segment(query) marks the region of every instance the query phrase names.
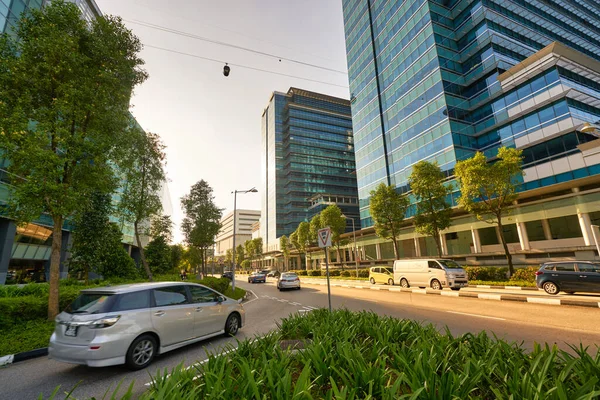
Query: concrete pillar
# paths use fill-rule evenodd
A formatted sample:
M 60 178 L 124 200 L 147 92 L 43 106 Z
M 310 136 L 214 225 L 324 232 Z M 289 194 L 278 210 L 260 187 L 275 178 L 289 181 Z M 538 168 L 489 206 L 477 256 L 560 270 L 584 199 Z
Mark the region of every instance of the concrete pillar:
M 376 250 L 376 256 L 377 260 L 381 260 L 382 259 L 381 254 L 381 250 L 380 245 L 378 242 L 375 246 Z
M 13 221 L 5 218 L 0 218 L 0 284 L 5 284 L 10 260 L 12 253 L 12 249 L 16 232 L 16 226 Z
M 414 240 L 415 254 L 417 257 L 421 257 L 422 256 L 421 251 L 420 243 L 419 238 L 416 237 L 412 240 Z
M 545 238 L 547 240 L 552 240 L 552 235 L 549 223 L 550 222 L 546 219 L 542 219 L 541 221 Z
M 480 253 L 482 252 L 481 245 L 480 236 L 477 228 L 471 228 L 472 238 L 473 239 L 474 251 L 476 253 Z
M 586 247 L 594 244 L 593 235 L 591 231 L 591 221 L 590 217 L 588 213 L 577 213 L 580 226 Z
M 524 222 L 517 222 L 516 225 L 520 243 L 521 249 L 522 250 L 530 250 L 530 246 L 527 231 Z
M 440 243 L 441 245 L 442 255 L 448 255 L 448 247 L 445 233 L 440 233 Z

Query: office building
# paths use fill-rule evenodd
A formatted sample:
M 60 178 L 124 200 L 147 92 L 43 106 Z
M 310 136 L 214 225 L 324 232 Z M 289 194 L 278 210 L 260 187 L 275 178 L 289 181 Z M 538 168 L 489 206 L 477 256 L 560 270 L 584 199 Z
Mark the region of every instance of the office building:
M 502 145 L 523 149 L 525 177 L 519 188 L 520 198 L 506 222 L 505 232 L 518 263 L 533 263 L 545 257 L 594 257 L 592 226 L 600 222 L 600 163 L 597 140 L 598 130 L 584 128 L 586 124 L 600 120 L 600 10 L 596 2 L 577 0 L 542 1 L 538 0 L 343 0 L 343 7 L 352 109 L 360 215 L 364 228 L 374 225 L 369 214 L 369 192 L 382 182 L 396 187 L 399 192 L 409 192 L 408 180 L 414 164 L 421 160 L 437 162 L 452 183 L 455 162 L 471 157 L 478 150 L 493 160 Z M 444 252 L 464 259 L 496 262 L 490 255 L 475 257 L 471 254 L 502 252 L 495 227 L 470 217 L 457 214 L 452 225 L 442 236 Z M 421 237 L 408 226 L 401 235 L 404 256 L 435 255 L 433 239 Z M 365 231 L 364 245 L 368 247 L 367 257 L 392 258 L 391 246 Z M 459 194 L 456 190 L 448 199 L 454 205 Z
M 333 198 L 338 196 L 354 203 L 354 209 L 348 211 L 349 216 L 358 216 L 356 179 L 350 102 L 343 99 L 291 87 L 287 93 L 274 92 L 262 115 L 262 189 L 261 222 L 260 226 L 265 252 L 277 250 L 279 237 L 291 234 L 301 222 L 306 221 L 314 214 L 310 209 L 312 205 L 311 200 L 315 195 L 326 194 Z M 357 230 L 360 221 L 356 218 Z
M 247 241 L 253 239 L 253 225 L 260 220 L 261 212 L 257 210 L 250 210 L 236 209 L 236 215 L 235 240 L 236 246 L 243 245 Z M 221 228 L 215 239 L 215 255 L 220 256 L 224 256 L 228 250 L 233 249 L 233 240 L 234 236 L 233 227 L 233 211 L 232 211 L 221 219 Z

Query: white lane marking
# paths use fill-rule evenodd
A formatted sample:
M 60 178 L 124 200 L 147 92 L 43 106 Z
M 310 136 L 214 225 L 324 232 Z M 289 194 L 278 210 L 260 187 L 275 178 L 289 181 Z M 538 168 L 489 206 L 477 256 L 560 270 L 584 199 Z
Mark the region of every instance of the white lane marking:
M 485 288 L 490 289 L 491 287 L 491 285 L 474 285 L 478 288 Z
M 523 289 L 519 286 L 505 286 L 505 289 L 517 290 L 521 290 Z
M 248 291 L 251 293 L 256 297 L 254 299 L 250 300 L 245 303 L 242 304 L 247 304 L 251 302 L 259 299 L 259 297 L 251 290 Z
M 454 311 L 446 311 L 446 312 L 454 314 L 469 316 L 484 318 L 488 319 L 501 320 L 503 321 L 507 319 L 496 317 L 486 316 L 482 315 L 466 313 Z
M 319 307 L 308 306 L 304 306 L 304 308 L 307 308 L 313 310 L 317 310 L 318 308 Z
M 400 288 L 389 288 L 388 290 L 391 292 L 400 292 L 403 290 Z
M 342 285 L 340 286 L 342 287 L 349 288 L 352 286 L 344 284 Z
M 457 292 L 451 291 L 453 292 L 441 291 L 441 295 L 444 296 L 455 297 L 459 297 L 459 293 Z
M 428 294 L 427 293 L 426 289 L 412 289 L 412 293 L 424 294 Z
M 296 302 L 292 302 L 289 304 L 297 306 L 301 306 L 301 304 Z
M 501 295 L 497 294 L 490 294 L 480 293 L 479 295 L 478 293 L 478 298 L 483 299 L 496 300 L 500 301 L 501 299 Z
M 354 286 L 354 288 L 358 289 L 362 289 L 365 287 L 361 286 Z
M 553 299 L 541 298 L 531 297 L 527 297 L 527 302 L 532 303 L 544 304 L 555 305 L 560 305 L 561 303 L 560 299 Z
M 285 299 L 280 299 L 276 301 L 283 302 L 289 302 L 289 300 Z
M 381 288 L 376 286 L 373 286 L 369 288 L 372 290 L 381 290 Z

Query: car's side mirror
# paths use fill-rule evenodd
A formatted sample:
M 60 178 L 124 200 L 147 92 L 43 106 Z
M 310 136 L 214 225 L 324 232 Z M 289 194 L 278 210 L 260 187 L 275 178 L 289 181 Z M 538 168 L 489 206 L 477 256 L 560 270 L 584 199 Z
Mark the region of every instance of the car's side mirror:
M 221 303 L 225 302 L 226 298 L 223 296 L 218 296 L 217 298 L 217 302 L 220 303 Z

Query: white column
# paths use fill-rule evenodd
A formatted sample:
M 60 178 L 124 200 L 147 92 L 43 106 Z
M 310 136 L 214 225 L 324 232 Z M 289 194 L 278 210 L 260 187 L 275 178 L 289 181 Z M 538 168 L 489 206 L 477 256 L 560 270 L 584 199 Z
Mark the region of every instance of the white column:
M 378 243 L 374 246 L 376 246 L 376 256 L 377 260 L 381 260 L 382 256 L 381 258 L 381 251 L 380 244 Z
M 440 233 L 440 241 L 442 253 L 442 255 L 448 255 L 448 248 L 445 233 Z
M 421 251 L 419 238 L 415 237 L 414 239 L 415 253 L 417 257 L 421 257 L 422 256 Z
M 523 250 L 530 250 L 530 246 L 527 231 L 525 225 L 525 223 L 521 222 L 517 222 L 516 225 L 520 243 L 522 251 Z
M 593 238 L 591 230 L 591 220 L 588 213 L 577 213 L 580 226 L 586 247 L 594 244 Z
M 542 219 L 541 221 L 545 238 L 547 240 L 552 240 L 552 235 L 549 223 L 547 219 Z
M 474 251 L 476 253 L 480 253 L 482 252 L 481 245 L 480 236 L 477 228 L 471 228 L 472 238 L 473 239 Z

